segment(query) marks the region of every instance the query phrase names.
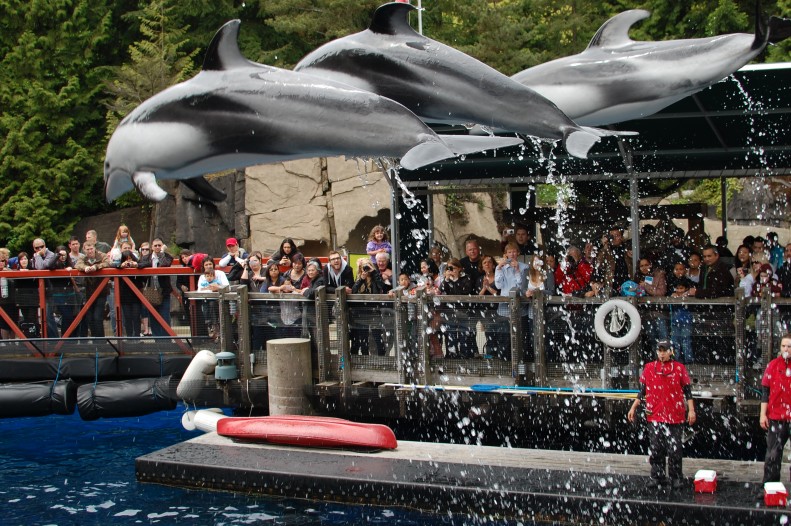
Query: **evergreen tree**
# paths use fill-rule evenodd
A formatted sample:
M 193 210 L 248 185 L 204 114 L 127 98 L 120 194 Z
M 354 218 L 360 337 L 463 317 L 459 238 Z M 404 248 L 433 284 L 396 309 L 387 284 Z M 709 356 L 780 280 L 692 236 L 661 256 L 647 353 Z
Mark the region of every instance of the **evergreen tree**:
M 198 51 L 193 49 L 189 54 L 182 51 L 189 43 L 185 37 L 188 27 L 176 27 L 172 16 L 174 9 L 172 0 L 154 0 L 144 6 L 142 11 L 126 18 L 139 17 L 140 32 L 144 38 L 133 43 L 129 48 L 130 62 L 114 69 L 114 77 L 106 86 L 113 98 L 108 102 L 107 123 L 108 138 L 122 119 L 142 102 L 170 86 L 189 78 L 193 69 L 193 59 Z
M 83 216 L 103 210 L 105 206 L 101 198 L 104 118 L 99 99 L 106 74 L 103 65 L 111 61 L 113 50 L 109 45 L 111 13 L 105 0 L 49 0 L 45 1 L 3 1 L 0 9 L 3 31 L 0 37 L 0 48 L 3 52 L 0 68 L 0 237 L 0 243 L 14 251 L 28 247 L 33 238 L 41 235 L 53 246 L 67 238 L 76 222 Z

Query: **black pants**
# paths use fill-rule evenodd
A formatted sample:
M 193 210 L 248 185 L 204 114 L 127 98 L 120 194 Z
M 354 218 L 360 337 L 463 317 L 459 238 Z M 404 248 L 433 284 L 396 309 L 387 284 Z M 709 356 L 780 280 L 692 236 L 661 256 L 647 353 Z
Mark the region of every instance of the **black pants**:
M 781 481 L 781 466 L 784 446 L 788 440 L 791 429 L 791 422 L 779 420 L 770 420 L 766 438 L 767 444 L 767 448 L 765 460 L 763 482 L 777 482 Z
M 665 479 L 666 475 L 670 480 L 683 478 L 682 465 L 683 450 L 682 439 L 682 424 L 673 424 L 648 422 L 649 434 L 649 459 L 651 467 L 651 478 L 659 480 Z

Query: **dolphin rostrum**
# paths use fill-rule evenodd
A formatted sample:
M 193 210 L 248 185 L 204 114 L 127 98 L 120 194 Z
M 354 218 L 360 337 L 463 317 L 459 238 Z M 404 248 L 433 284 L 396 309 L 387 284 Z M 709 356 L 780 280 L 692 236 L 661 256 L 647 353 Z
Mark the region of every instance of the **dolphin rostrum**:
M 242 56 L 237 43 L 240 21 L 234 20 L 223 26 L 209 45 L 201 72 L 191 79 L 171 87 L 145 101 L 123 119 L 109 141 L 104 166 L 105 196 L 110 202 L 134 187 L 149 200 L 163 200 L 168 194 L 155 183 L 157 179 L 184 179 L 191 188 L 210 200 L 222 197 L 201 177 L 207 173 L 265 163 L 322 156 L 379 157 L 400 158 L 401 167 L 412 169 L 457 155 L 519 144 L 523 141 L 516 137 L 439 136 L 401 104 L 379 95 L 309 75 L 253 63 Z
M 492 129 L 501 129 L 546 139 L 563 140 L 568 153 L 577 157 L 586 157 L 589 149 L 603 136 L 633 134 L 629 132 L 616 132 L 581 127 L 571 120 L 548 99 L 481 62 L 455 49 L 425 37 L 414 31 L 408 23 L 408 12 L 416 8 L 410 4 L 397 2 L 383 5 L 377 9 L 367 30 L 332 41 L 316 49 L 301 60 L 294 69 L 355 86 L 395 100 L 403 104 L 426 122 L 461 124 L 477 124 Z
M 677 101 L 724 79 L 757 56 L 769 42 L 776 42 L 788 37 L 791 20 L 772 17 L 767 25 L 756 12 L 756 34 L 738 33 L 704 38 L 646 42 L 631 40 L 627 33 L 633 24 L 651 15 L 646 10 L 630 10 L 619 14 L 605 22 L 582 53 L 541 64 L 516 74 L 512 78 L 550 99 L 571 118 L 580 124 L 598 126 L 640 118 L 655 113 Z

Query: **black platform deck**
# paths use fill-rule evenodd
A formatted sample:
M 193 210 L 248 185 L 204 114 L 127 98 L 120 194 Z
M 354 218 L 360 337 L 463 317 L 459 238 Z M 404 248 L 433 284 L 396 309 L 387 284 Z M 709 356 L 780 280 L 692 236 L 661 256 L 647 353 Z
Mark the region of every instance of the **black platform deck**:
M 714 524 L 719 526 L 741 524 L 787 524 L 791 515 L 786 508 L 766 508 L 761 497 L 762 463 L 695 459 L 685 459 L 686 488 L 673 490 L 658 490 L 649 486 L 647 457 L 641 456 L 402 442 L 397 450 L 371 453 L 335 450 L 322 450 L 236 442 L 211 433 L 141 457 L 135 461 L 138 481 L 186 487 L 277 495 L 305 499 L 408 507 L 436 513 L 465 513 L 482 517 L 510 517 L 541 522 L 616 524 Z M 695 494 L 692 479 L 697 469 L 715 469 L 718 473 L 718 488 L 715 494 Z

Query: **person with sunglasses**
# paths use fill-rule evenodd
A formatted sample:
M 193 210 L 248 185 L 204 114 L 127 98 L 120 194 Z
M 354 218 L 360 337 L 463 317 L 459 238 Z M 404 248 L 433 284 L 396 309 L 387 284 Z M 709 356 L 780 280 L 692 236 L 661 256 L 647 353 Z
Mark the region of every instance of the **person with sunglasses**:
M 644 367 L 639 380 L 640 390 L 627 415 L 628 422 L 635 422 L 637 408 L 644 403 L 649 437 L 649 456 L 652 484 L 659 488 L 672 486 L 676 490 L 684 486 L 682 464 L 683 453 L 682 434 L 684 423 L 692 425 L 696 422 L 696 416 L 689 375 L 685 366 L 673 360 L 673 349 L 670 341 L 662 340 L 657 343 L 657 360 L 647 363 Z

